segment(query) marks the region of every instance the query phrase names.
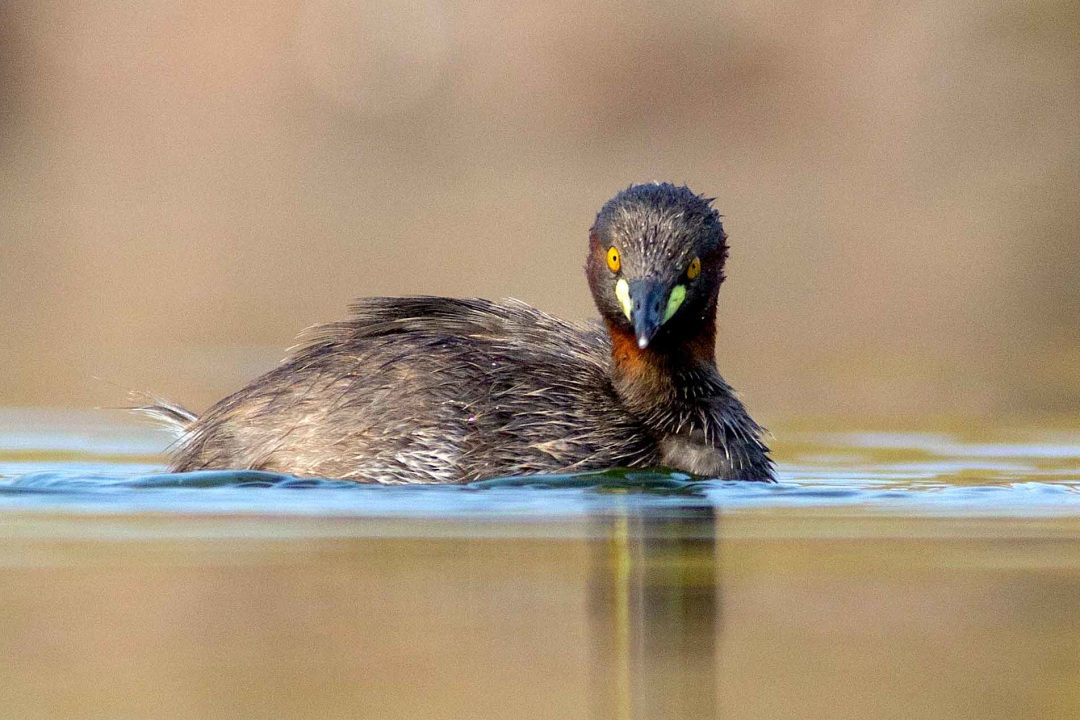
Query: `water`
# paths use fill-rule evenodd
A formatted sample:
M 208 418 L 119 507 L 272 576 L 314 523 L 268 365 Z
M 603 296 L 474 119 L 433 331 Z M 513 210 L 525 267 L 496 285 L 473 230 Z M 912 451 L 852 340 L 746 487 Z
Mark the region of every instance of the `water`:
M 255 473 L 164 474 L 161 452 L 171 438 L 113 412 L 0 411 L 0 655 L 0 718 L 213 718 L 1080 718 L 1080 426 L 1067 424 L 790 425 L 776 430 L 782 482 L 774 486 L 692 481 L 679 474 L 627 473 L 536 479 L 499 479 L 466 487 L 367 487 Z

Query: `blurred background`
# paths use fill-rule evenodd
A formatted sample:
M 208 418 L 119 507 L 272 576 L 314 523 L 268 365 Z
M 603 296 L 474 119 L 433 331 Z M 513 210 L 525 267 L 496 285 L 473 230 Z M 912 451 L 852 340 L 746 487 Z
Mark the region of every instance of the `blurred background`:
M 1075 413 L 1080 396 L 1080 7 L 1066 0 L 932 3 L 824 2 L 642 3 L 373 1 L 84 3 L 0 1 L 0 405 L 117 406 L 127 388 L 147 390 L 201 409 L 277 362 L 303 327 L 341 318 L 353 296 L 413 293 L 516 298 L 578 320 L 594 315 L 582 272 L 587 231 L 600 204 L 632 181 L 669 180 L 717 198 L 733 250 L 721 298 L 718 364 L 760 420 L 819 415 L 1045 415 Z

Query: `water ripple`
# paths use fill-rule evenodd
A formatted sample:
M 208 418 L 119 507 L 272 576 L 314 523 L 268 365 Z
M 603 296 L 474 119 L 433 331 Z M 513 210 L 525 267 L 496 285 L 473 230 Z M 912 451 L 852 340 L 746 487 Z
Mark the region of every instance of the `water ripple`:
M 681 509 L 706 507 L 733 512 L 779 508 L 847 508 L 860 513 L 975 516 L 1080 516 L 1080 432 L 1026 428 L 973 432 L 792 432 L 777 447 L 781 482 L 766 484 L 703 480 L 678 472 L 613 471 L 568 475 L 499 478 L 462 486 L 365 486 L 341 481 L 305 479 L 255 471 L 164 472 L 159 463 L 166 439 L 133 426 L 110 426 L 94 414 L 63 415 L 61 424 L 49 431 L 28 430 L 25 412 L 7 427 L 0 412 L 0 509 L 82 512 L 129 512 L 380 517 L 552 518 L 620 511 L 631 505 L 641 512 L 671 513 Z
M 331 480 L 304 479 L 254 471 L 204 471 L 188 473 L 160 473 L 135 476 L 111 473 L 38 472 L 17 477 L 0 486 L 0 507 L 107 512 L 173 512 L 178 513 L 434 517 L 514 516 L 523 518 L 583 515 L 623 509 L 630 503 L 638 510 L 662 512 L 673 507 L 712 507 L 717 509 L 847 507 L 868 511 L 916 514 L 1001 515 L 1017 516 L 1080 515 L 1080 481 L 1051 483 L 1031 481 L 994 485 L 953 485 L 945 483 L 862 483 L 848 479 L 765 484 L 693 479 L 682 473 L 615 471 L 588 474 L 502 478 L 460 486 L 371 486 Z

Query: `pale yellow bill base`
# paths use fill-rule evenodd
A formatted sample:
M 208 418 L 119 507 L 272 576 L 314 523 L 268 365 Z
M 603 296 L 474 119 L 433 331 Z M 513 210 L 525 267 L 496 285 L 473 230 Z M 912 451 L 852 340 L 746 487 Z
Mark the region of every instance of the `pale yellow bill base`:
M 632 321 L 631 312 L 632 308 L 632 304 L 629 292 L 629 284 L 625 278 L 621 278 L 617 280 L 615 287 L 615 295 L 627 319 Z
M 684 301 L 686 294 L 686 287 L 680 284 L 675 286 L 670 293 L 662 323 L 666 323 L 675 313 Z

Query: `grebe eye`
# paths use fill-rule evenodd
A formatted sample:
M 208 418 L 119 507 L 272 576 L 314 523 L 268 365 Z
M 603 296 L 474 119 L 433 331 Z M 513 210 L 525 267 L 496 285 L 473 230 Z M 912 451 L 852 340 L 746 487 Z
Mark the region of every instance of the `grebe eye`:
M 687 269 L 686 273 L 688 280 L 693 280 L 698 277 L 701 271 L 701 262 L 698 257 L 694 257 Z
M 609 248 L 607 255 L 607 264 L 612 273 L 617 273 L 621 268 L 621 261 L 619 253 L 616 247 L 613 246 Z

